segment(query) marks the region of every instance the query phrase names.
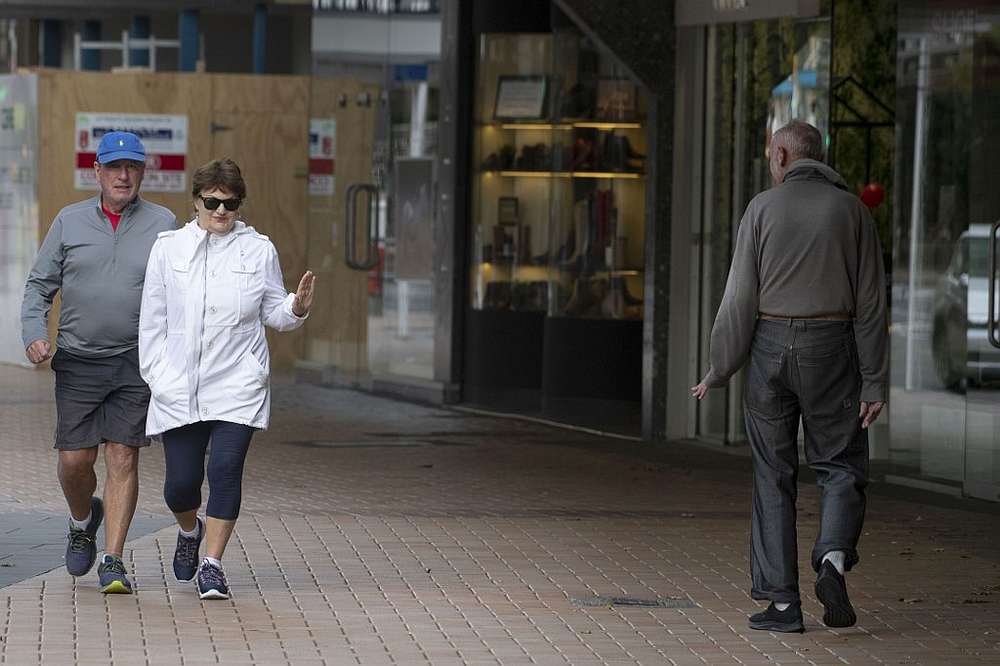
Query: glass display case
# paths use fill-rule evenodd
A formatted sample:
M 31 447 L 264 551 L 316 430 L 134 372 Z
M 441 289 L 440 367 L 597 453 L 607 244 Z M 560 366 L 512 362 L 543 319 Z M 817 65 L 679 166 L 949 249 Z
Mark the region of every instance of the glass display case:
M 471 183 L 469 307 L 466 318 L 466 344 L 463 397 L 467 402 L 510 411 L 536 413 L 541 409 L 542 351 L 545 318 L 549 305 L 550 266 L 543 255 L 547 252 L 552 180 L 550 158 L 553 69 L 551 33 L 503 33 L 479 35 Z
M 473 208 L 471 307 L 475 310 L 537 311 L 553 316 L 607 319 L 641 319 L 645 220 L 645 98 L 640 88 L 617 63 L 574 29 L 563 29 L 550 34 L 486 34 L 481 37 L 475 161 L 478 171 L 474 179 Z
M 487 34 L 481 36 L 475 143 L 478 173 L 474 175 L 471 296 L 473 310 L 547 312 L 550 272 L 547 251 L 553 170 L 551 109 L 553 104 L 552 37 L 547 34 Z
M 549 314 L 554 317 L 642 320 L 646 201 L 645 180 L 647 153 L 645 126 L 646 104 L 644 92 L 611 55 L 603 51 L 573 26 L 567 26 L 554 31 L 554 58 L 559 76 L 558 117 L 551 144 L 565 170 L 553 180 L 550 232 L 552 283 Z
M 465 390 L 467 400 L 637 435 L 640 424 L 647 162 L 647 93 L 616 60 L 554 9 L 551 33 L 486 33 L 479 36 L 470 230 L 470 278 Z

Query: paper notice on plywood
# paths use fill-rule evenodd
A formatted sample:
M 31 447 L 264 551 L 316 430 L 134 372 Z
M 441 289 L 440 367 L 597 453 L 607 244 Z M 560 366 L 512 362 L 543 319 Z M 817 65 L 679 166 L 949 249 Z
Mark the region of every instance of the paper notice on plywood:
M 100 141 L 105 133 L 113 131 L 127 131 L 137 134 L 143 143 L 146 153 L 146 169 L 141 190 L 148 192 L 183 192 L 187 189 L 185 173 L 188 131 L 188 119 L 186 115 L 150 114 L 130 114 L 78 113 L 76 117 L 75 188 L 82 190 L 93 190 L 98 187 L 93 166 Z
M 336 128 L 336 120 L 332 118 L 311 118 L 310 122 L 309 137 L 309 196 L 330 196 L 334 195 L 335 179 Z

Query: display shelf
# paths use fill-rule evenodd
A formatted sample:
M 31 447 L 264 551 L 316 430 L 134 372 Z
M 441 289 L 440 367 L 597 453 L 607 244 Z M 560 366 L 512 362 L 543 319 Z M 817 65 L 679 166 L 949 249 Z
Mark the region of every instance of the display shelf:
M 622 122 L 612 121 L 590 120 L 578 120 L 570 123 L 572 127 L 582 129 L 586 128 L 604 130 L 629 129 L 643 129 L 643 124 L 639 122 Z
M 547 131 L 552 130 L 567 131 L 573 129 L 573 125 L 565 123 L 529 123 L 525 122 L 513 123 L 506 122 L 504 123 L 490 123 L 485 126 L 509 130 L 534 131 Z
M 605 130 L 644 129 L 643 123 L 638 121 L 605 121 L 597 119 L 591 120 L 562 120 L 551 122 L 490 122 L 480 123 L 479 127 L 509 130 L 534 131 L 548 131 L 552 130 L 567 131 L 575 129 L 594 129 Z
M 622 171 L 618 172 L 614 171 L 571 171 L 572 177 L 577 178 L 608 179 L 620 179 L 635 180 L 644 178 L 645 174 L 641 172 Z
M 516 178 L 582 178 L 605 179 L 628 179 L 632 180 L 645 178 L 645 174 L 641 172 L 632 172 L 624 171 L 620 172 L 606 171 L 555 171 L 533 170 L 482 170 L 482 174 L 495 174 L 503 177 Z

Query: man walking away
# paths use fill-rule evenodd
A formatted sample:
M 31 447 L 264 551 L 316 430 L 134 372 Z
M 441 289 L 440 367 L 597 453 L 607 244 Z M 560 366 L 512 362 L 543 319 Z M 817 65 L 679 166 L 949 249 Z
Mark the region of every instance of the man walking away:
M 94 166 L 100 189 L 98 196 L 63 208 L 53 221 L 27 280 L 22 307 L 22 334 L 28 359 L 36 365 L 52 357 L 57 415 L 55 446 L 58 452 L 58 477 L 71 514 L 65 565 L 72 576 L 85 576 L 96 561 L 96 533 L 106 514 L 105 554 L 98 568 L 100 589 L 106 593 L 131 593 L 132 588 L 121 556 L 138 497 L 138 449 L 149 444 L 144 431 L 150 393 L 138 370 L 138 320 L 145 270 L 150 250 L 159 233 L 176 228 L 176 218 L 168 209 L 141 199 L 138 195 L 145 168 L 145 148 L 136 134 L 114 131 L 102 136 Z M 58 290 L 62 298 L 55 356 L 47 332 L 48 314 Z M 103 502 L 95 496 L 97 482 L 94 467 L 102 441 L 107 475 Z
M 867 430 L 884 406 L 888 370 L 885 289 L 880 246 L 870 213 L 834 170 L 822 163 L 823 143 L 819 131 L 804 122 L 794 121 L 776 132 L 770 144 L 769 164 L 774 187 L 753 198 L 740 223 L 730 274 L 710 340 L 710 370 L 691 393 L 700 401 L 709 388 L 723 387 L 750 357 L 743 405 L 754 470 L 751 561 L 753 598 L 772 602 L 766 610 L 750 617 L 750 628 L 801 633 L 803 626 L 798 583 L 796 521 L 797 436 L 800 417 L 804 427 L 806 457 L 821 490 L 820 525 L 811 560 L 818 577 L 814 589 L 824 608 L 823 622 L 830 627 L 849 627 L 857 621 L 843 577 L 858 561 L 857 545 L 864 520 L 869 452 Z

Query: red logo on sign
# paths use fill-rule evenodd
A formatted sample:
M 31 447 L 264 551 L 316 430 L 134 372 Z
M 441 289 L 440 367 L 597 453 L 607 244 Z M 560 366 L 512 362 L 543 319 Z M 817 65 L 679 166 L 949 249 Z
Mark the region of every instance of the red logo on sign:
M 79 135 L 79 145 L 80 149 L 85 149 L 89 144 L 89 130 L 80 130 Z
M 328 155 L 332 154 L 332 137 L 328 136 L 324 136 L 322 142 L 322 150 L 324 155 Z

